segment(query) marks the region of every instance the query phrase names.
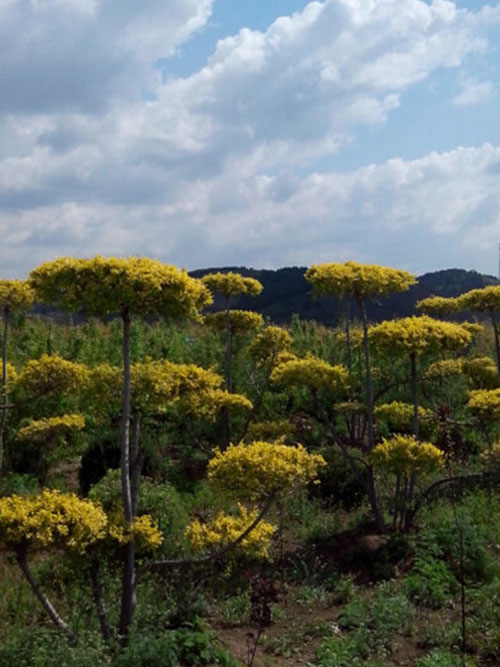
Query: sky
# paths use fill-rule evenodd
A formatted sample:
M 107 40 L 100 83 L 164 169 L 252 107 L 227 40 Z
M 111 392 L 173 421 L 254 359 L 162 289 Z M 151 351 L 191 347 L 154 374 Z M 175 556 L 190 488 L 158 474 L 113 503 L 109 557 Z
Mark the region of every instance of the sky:
M 39 263 L 63 256 L 147 256 L 187 269 L 229 266 L 273 268 L 350 260 L 400 268 L 417 274 L 448 268 L 464 268 L 497 275 L 500 237 L 500 3 L 470 0 L 150 0 L 0 0 L 0 261 L 3 278 L 24 277 Z

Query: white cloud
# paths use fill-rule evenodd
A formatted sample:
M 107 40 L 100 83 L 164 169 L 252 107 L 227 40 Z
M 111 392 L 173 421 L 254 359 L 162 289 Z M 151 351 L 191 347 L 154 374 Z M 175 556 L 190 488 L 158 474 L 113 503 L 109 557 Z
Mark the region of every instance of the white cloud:
M 346 173 L 314 173 L 303 179 L 290 172 L 272 176 L 243 173 L 229 165 L 222 175 L 185 184 L 169 196 L 168 203 L 126 206 L 116 203 L 57 204 L 41 206 L 35 210 L 0 214 L 3 243 L 0 252 L 0 261 L 7 272 L 19 274 L 19 266 L 27 270 L 39 262 L 57 254 L 91 255 L 95 253 L 126 255 L 132 253 L 159 257 L 165 261 L 193 268 L 211 265 L 244 264 L 271 267 L 355 258 L 359 260 L 398 266 L 416 271 L 457 265 L 471 268 L 488 265 L 500 236 L 500 147 L 485 146 L 475 149 L 462 148 L 440 154 L 434 153 L 413 161 L 394 159 Z
M 267 266 L 317 261 L 334 257 L 392 261 L 391 240 L 424 229 L 440 245 L 442 239 L 459 254 L 456 226 L 461 228 L 460 244 L 479 213 L 483 238 L 497 227 L 491 202 L 499 203 L 494 172 L 480 180 L 473 170 L 500 159 L 492 147 L 431 155 L 410 163 L 397 159 L 350 173 L 307 174 L 311 161 L 340 152 L 360 126 L 384 123 L 403 101 L 406 90 L 445 68 L 459 67 L 473 54 L 483 54 L 487 48 L 485 29 L 500 18 L 499 7 L 472 13 L 443 0 L 328 0 L 308 3 L 302 12 L 278 19 L 264 32 L 246 29 L 220 41 L 202 69 L 188 77 L 162 80 L 154 62 L 173 54 L 209 17 L 213 0 L 148 0 L 138 3 L 109 0 L 5 0 L 0 5 L 0 42 L 5 55 L 0 72 L 0 86 L 11 93 L 0 98 L 0 223 L 3 241 L 0 254 L 5 272 L 20 275 L 40 261 L 60 254 L 146 254 L 191 267 L 240 262 Z M 478 234 L 466 241 L 479 258 Z M 419 247 L 414 238 L 402 261 L 412 264 L 411 249 Z
M 493 86 L 491 81 L 480 82 L 467 78 L 462 81 L 461 91 L 453 98 L 453 104 L 458 107 L 473 106 L 488 100 L 491 96 L 493 91 Z

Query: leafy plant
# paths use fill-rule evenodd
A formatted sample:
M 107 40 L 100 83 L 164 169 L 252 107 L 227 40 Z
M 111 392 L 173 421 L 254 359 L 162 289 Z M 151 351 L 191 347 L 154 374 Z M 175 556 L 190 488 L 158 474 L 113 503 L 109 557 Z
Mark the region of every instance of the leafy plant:
M 428 556 L 417 558 L 410 573 L 404 578 L 402 588 L 410 600 L 421 606 L 433 609 L 440 609 L 447 605 L 457 591 L 458 587 L 458 583 L 452 572 L 450 571 L 445 562 Z

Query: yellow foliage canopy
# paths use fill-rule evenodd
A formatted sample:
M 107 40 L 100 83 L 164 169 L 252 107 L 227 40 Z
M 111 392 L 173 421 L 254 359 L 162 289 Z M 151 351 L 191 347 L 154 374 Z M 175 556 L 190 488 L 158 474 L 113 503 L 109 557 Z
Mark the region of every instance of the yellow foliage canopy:
M 218 273 L 207 274 L 200 279 L 211 291 L 219 292 L 227 299 L 238 294 L 253 295 L 258 295 L 262 290 L 262 285 L 258 280 L 251 278 L 242 276 L 241 274 L 230 272 L 225 273 L 217 272 Z
M 464 364 L 462 359 L 444 359 L 433 363 L 428 367 L 425 373 L 425 379 L 442 379 L 462 374 Z
M 484 420 L 498 420 L 500 417 L 500 389 L 493 389 L 491 390 L 476 390 L 469 392 L 467 406 L 475 415 Z
M 84 387 L 89 377 L 88 369 L 82 364 L 68 361 L 56 355 L 43 354 L 39 359 L 32 359 L 27 362 L 18 375 L 16 385 L 33 395 L 42 395 L 50 392 L 65 393 L 75 391 Z
M 323 389 L 335 391 L 344 388 L 348 385 L 348 372 L 343 366 L 337 365 L 333 366 L 321 359 L 311 356 L 301 359 L 295 358 L 279 363 L 273 370 L 271 376 L 271 381 L 301 386 L 305 386 L 316 390 Z
M 285 494 L 316 479 L 318 468 L 327 464 L 321 455 L 308 453 L 302 445 L 290 446 L 275 442 L 256 441 L 250 444 L 231 445 L 223 452 L 216 450 L 213 458 L 209 461 L 207 472 L 208 479 L 219 487 L 236 493 L 239 499 L 256 501 L 272 494 Z
M 193 279 L 185 272 L 156 260 L 136 257 L 122 258 L 108 258 L 97 256 L 91 259 L 62 258 L 42 264 L 30 273 L 29 281 L 36 293 L 37 298 L 46 303 L 52 303 L 63 309 L 77 312 L 82 311 L 90 315 L 103 315 L 128 310 L 131 314 L 173 317 L 183 316 L 198 317 L 198 310 L 211 302 L 210 294 L 201 281 Z
M 319 294 L 326 294 L 340 296 L 344 294 L 352 294 L 358 298 L 387 294 L 393 292 L 404 291 L 416 282 L 415 276 L 401 270 L 375 265 L 362 264 L 349 261 L 344 263 L 327 263 L 311 266 L 305 273 L 305 279 L 312 284 L 315 292 Z
M 469 331 L 461 325 L 434 319 L 425 315 L 416 317 L 409 317 L 396 320 L 385 321 L 369 328 L 368 334 L 370 342 L 382 349 L 391 351 L 411 353 L 418 355 L 429 350 L 439 351 L 450 350 L 459 350 L 468 344 L 472 338 Z
M 163 541 L 163 537 L 156 523 L 149 514 L 144 514 L 134 517 L 132 523 L 125 522 L 123 515 L 110 521 L 108 527 L 108 536 L 115 542 L 122 546 L 132 541 L 137 552 L 153 550 L 159 547 Z
M 447 313 L 454 312 L 459 309 L 458 299 L 450 297 L 432 296 L 433 297 L 428 297 L 421 300 L 416 303 L 416 309 L 427 314 L 443 315 Z
M 286 351 L 290 348 L 292 341 L 290 334 L 284 329 L 280 327 L 271 325 L 264 328 L 256 337 L 250 346 L 249 351 L 250 355 L 254 357 L 259 363 L 267 363 L 276 359 L 278 355 Z
M 34 295 L 27 281 L 17 280 L 5 280 L 0 280 L 0 308 L 5 311 L 26 311 L 30 309 L 33 303 Z
M 382 468 L 394 474 L 406 474 L 415 473 L 420 474 L 433 472 L 443 466 L 443 452 L 430 443 L 417 441 L 413 436 L 396 435 L 389 439 L 385 439 L 373 449 L 371 454 L 373 465 Z
M 224 331 L 226 328 L 226 317 L 229 316 L 230 328 L 233 335 L 257 329 L 263 326 L 263 319 L 261 315 L 252 311 L 238 310 L 234 309 L 227 312 L 223 311 L 209 314 L 203 318 L 206 324 L 218 331 Z
M 36 420 L 31 419 L 27 425 L 19 429 L 16 435 L 16 440 L 21 441 L 42 442 L 47 441 L 51 441 L 57 438 L 69 435 L 72 432 L 82 430 L 85 426 L 84 418 L 80 415 L 76 414 L 66 414 L 68 415 L 58 416 Z
M 107 523 L 107 518 L 101 507 L 88 500 L 79 499 L 75 494 L 62 493 L 56 490 L 45 489 L 35 496 L 22 496 L 16 495 L 0 498 L 0 540 L 11 548 L 23 545 L 34 547 L 42 547 L 61 546 L 82 552 L 91 544 L 104 537 Z
M 489 357 L 477 357 L 463 362 L 463 370 L 474 386 L 483 389 L 490 389 L 497 388 L 499 383 L 499 379 L 497 367 L 494 361 Z
M 239 537 L 257 518 L 258 510 L 247 510 L 242 504 L 238 502 L 236 515 L 227 514 L 221 511 L 211 521 L 204 523 L 197 519 L 193 520 L 185 532 L 189 545 L 194 552 L 208 551 L 224 547 Z M 261 521 L 241 542 L 234 551 L 234 555 L 244 555 L 254 558 L 268 558 L 270 542 L 276 527 L 269 523 Z
M 374 408 L 374 413 L 377 419 L 385 421 L 394 429 L 402 430 L 410 426 L 413 416 L 413 405 L 402 402 L 395 401 L 379 405 Z M 420 406 L 418 408 L 418 415 L 420 419 L 429 419 L 433 417 L 433 412 Z
M 131 401 L 132 411 L 137 411 L 142 414 L 165 411 L 169 406 L 178 406 L 188 413 L 211 418 L 221 407 L 251 409 L 252 403 L 240 394 L 229 394 L 221 389 L 223 381 L 221 377 L 212 371 L 204 369 L 193 364 L 178 364 L 165 360 L 149 361 L 132 365 L 130 370 L 131 384 Z M 90 370 L 90 376 L 85 397 L 92 410 L 101 418 L 119 411 L 121 398 L 121 384 L 122 370 L 104 363 Z
M 467 310 L 477 310 L 483 312 L 493 312 L 500 309 L 500 285 L 492 285 L 483 288 L 475 289 L 469 291 L 459 296 L 457 300 L 458 304 L 458 309 Z

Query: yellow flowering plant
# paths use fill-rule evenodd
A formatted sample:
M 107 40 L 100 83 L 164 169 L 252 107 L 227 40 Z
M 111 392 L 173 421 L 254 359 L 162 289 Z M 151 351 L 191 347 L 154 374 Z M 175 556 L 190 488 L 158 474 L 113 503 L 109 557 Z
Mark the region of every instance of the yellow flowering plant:
M 19 441 L 29 441 L 33 442 L 46 443 L 59 438 L 67 436 L 73 432 L 82 430 L 85 426 L 85 420 L 81 415 L 75 414 L 68 414 L 66 415 L 58 416 L 36 420 L 31 419 L 29 423 L 18 430 L 15 437 Z
M 89 546 L 105 536 L 107 521 L 106 515 L 100 506 L 89 500 L 82 499 L 71 493 L 62 493 L 56 490 L 44 489 L 39 494 L 32 496 L 24 496 L 14 495 L 0 498 L 0 541 L 12 549 L 22 548 L 46 548 L 58 546 L 82 552 Z
M 249 354 L 256 359 L 259 364 L 269 364 L 274 365 L 279 356 L 288 351 L 292 343 L 292 338 L 288 331 L 278 326 L 269 325 L 264 328 L 255 338 L 252 342 L 249 348 Z
M 369 328 L 368 335 L 369 340 L 374 347 L 382 351 L 388 352 L 392 355 L 400 353 L 408 355 L 410 364 L 410 372 L 413 407 L 413 428 L 414 434 L 418 440 L 419 430 L 417 385 L 417 359 L 423 355 L 431 353 L 436 354 L 446 352 L 457 352 L 464 349 L 471 342 L 471 332 L 461 325 L 431 318 L 425 315 L 386 321 Z
M 231 309 L 228 314 L 224 311 L 209 314 L 204 317 L 204 321 L 206 325 L 213 328 L 218 331 L 226 331 L 227 319 L 229 319 L 229 324 L 232 336 L 241 334 L 258 329 L 263 326 L 264 321 L 261 315 L 252 311 Z
M 401 270 L 375 265 L 362 264 L 350 261 L 343 263 L 327 263 L 311 266 L 305 273 L 306 280 L 312 284 L 315 292 L 319 294 L 340 295 L 350 293 L 362 298 L 406 290 L 416 282 L 415 276 Z
M 441 316 L 457 311 L 459 308 L 458 298 L 437 296 L 432 296 L 420 300 L 416 304 L 416 309 L 426 314 Z
M 86 366 L 82 364 L 66 360 L 59 356 L 43 354 L 37 359 L 31 359 L 24 365 L 18 374 L 15 385 L 22 390 L 29 396 L 37 397 L 51 393 L 67 394 L 77 392 L 84 388 L 89 378 L 89 372 Z
M 444 462 L 444 453 L 429 442 L 421 442 L 412 436 L 400 435 L 395 435 L 388 439 L 383 439 L 372 451 L 371 458 L 374 466 L 384 469 L 391 473 L 408 475 L 412 473 L 423 474 L 433 472 L 441 468 Z
M 111 516 L 108 525 L 108 534 L 111 541 L 121 546 L 125 545 L 132 542 L 137 553 L 142 554 L 158 549 L 161 545 L 163 541 L 163 537 L 159 529 L 157 524 L 150 515 L 146 514 L 135 516 L 132 522 L 128 523 L 124 520 L 123 513 L 119 512 Z
M 131 440 L 131 423 L 130 350 L 131 324 L 133 316 L 151 316 L 169 318 L 189 317 L 200 320 L 199 310 L 211 303 L 211 295 L 203 283 L 190 277 L 186 272 L 158 261 L 140 257 L 112 258 L 97 256 L 90 259 L 61 258 L 43 264 L 32 271 L 29 277 L 30 284 L 39 300 L 73 312 L 83 312 L 88 315 L 101 316 L 116 313 L 120 315 L 122 322 L 122 350 L 123 370 L 121 392 L 120 445 L 120 462 L 123 514 L 127 523 L 132 525 L 134 519 L 137 484 L 133 483 L 138 472 L 136 451 L 139 443 Z M 127 637 L 134 613 L 135 567 L 135 557 L 132 541 L 124 549 L 121 607 L 118 632 L 122 637 Z
M 411 514 L 415 483 L 417 476 L 429 474 L 439 470 L 444 464 L 444 453 L 431 443 L 418 441 L 415 437 L 404 435 L 395 435 L 388 439 L 383 439 L 381 443 L 377 444 L 371 452 L 371 462 L 374 467 L 395 476 L 395 482 L 392 506 L 392 529 L 408 530 Z
M 245 277 L 237 273 L 229 271 L 225 273 L 219 272 L 207 274 L 200 279 L 212 292 L 219 292 L 228 300 L 232 297 L 240 294 L 249 295 L 258 295 L 262 290 L 262 284 L 257 280 L 249 277 Z
M 483 422 L 496 421 L 500 419 L 500 388 L 489 390 L 474 390 L 468 393 L 467 408 Z
M 463 370 L 471 385 L 476 389 L 493 389 L 498 388 L 500 382 L 496 365 L 491 357 L 484 356 L 470 359 L 463 361 Z
M 270 496 L 284 496 L 300 487 L 317 480 L 318 469 L 326 464 L 321 455 L 308 453 L 302 445 L 290 446 L 277 442 L 255 441 L 249 444 L 230 445 L 225 451 L 215 450 L 213 458 L 208 462 L 207 477 L 210 483 L 231 493 L 236 494 L 237 499 L 255 502 Z
M 375 417 L 379 420 L 386 422 L 389 427 L 393 430 L 404 431 L 411 428 L 413 413 L 413 405 L 399 401 L 393 401 L 390 403 L 385 403 L 375 407 L 374 410 Z M 433 418 L 433 412 L 420 406 L 418 408 L 419 418 L 429 420 Z
M 215 551 L 232 543 L 255 521 L 258 515 L 258 509 L 248 509 L 241 503 L 237 503 L 237 510 L 233 515 L 222 511 L 216 514 L 214 518 L 207 522 L 203 522 L 195 518 L 188 526 L 185 533 L 189 546 L 194 553 Z M 237 558 L 243 555 L 250 558 L 264 559 L 268 558 L 271 539 L 276 529 L 274 525 L 261 520 L 254 528 L 237 546 L 231 553 L 233 558 Z
M 332 365 L 325 361 L 316 357 L 308 356 L 303 359 L 296 358 L 278 363 L 271 373 L 271 381 L 293 385 L 304 386 L 316 390 L 327 390 L 335 392 L 339 390 L 344 390 L 348 385 L 348 375 L 347 371 L 343 366 L 337 365 Z

